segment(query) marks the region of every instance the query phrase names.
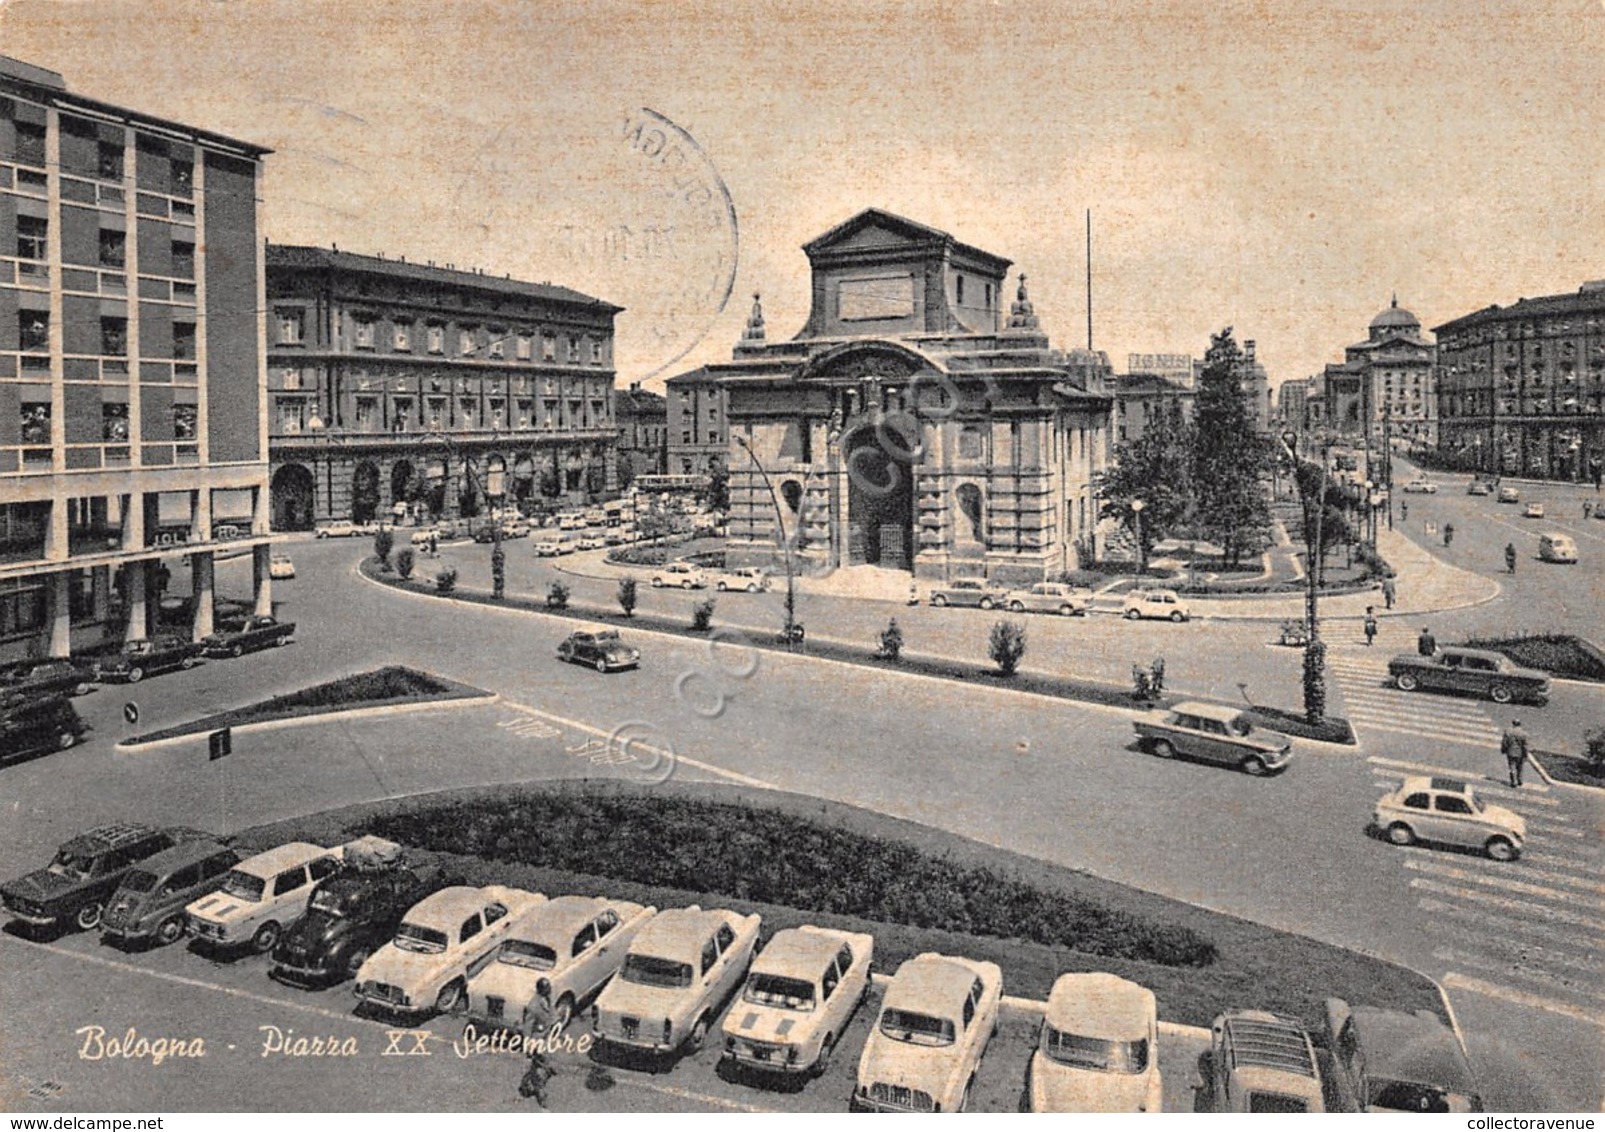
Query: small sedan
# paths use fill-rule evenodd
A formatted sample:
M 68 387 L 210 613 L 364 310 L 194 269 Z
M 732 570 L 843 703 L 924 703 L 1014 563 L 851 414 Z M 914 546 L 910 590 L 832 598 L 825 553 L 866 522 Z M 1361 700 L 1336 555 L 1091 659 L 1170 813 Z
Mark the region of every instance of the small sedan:
M 564 544 L 558 537 L 547 535 L 534 540 L 532 548 L 534 553 L 541 557 L 556 557 L 564 554 Z
M 22 699 L 60 694 L 71 695 L 82 695 L 91 691 L 95 676 L 92 664 L 70 659 L 59 659 L 19 665 L 0 673 L 0 701 L 16 698 Z
M 1519 492 L 1517 488 L 1513 486 L 1500 487 L 1497 493 L 1497 502 L 1503 504 L 1513 504 L 1519 502 Z
M 684 589 L 705 589 L 708 583 L 704 574 L 693 565 L 683 562 L 671 562 L 655 570 L 651 576 L 651 585 L 655 588 L 661 588 L 665 586 L 678 586 Z
M 788 1076 L 821 1076 L 827 1070 L 839 1040 L 869 992 L 874 945 L 871 935 L 805 925 L 778 932 L 754 961 L 743 991 L 723 1023 L 725 1059 L 753 1070 Z
M 1173 590 L 1140 590 L 1127 595 L 1122 608 L 1122 616 L 1129 620 L 1148 619 L 1168 620 L 1177 623 L 1189 620 L 1191 616 L 1190 608 Z
M 1492 487 L 1488 482 L 1481 480 L 1474 479 L 1469 484 L 1467 490 L 1467 494 L 1473 496 L 1486 496 L 1492 494 Z
M 203 639 L 202 646 L 205 656 L 238 658 L 246 652 L 268 647 L 288 645 L 297 626 L 292 622 L 280 622 L 272 616 L 259 615 L 250 617 L 239 628 L 214 632 Z
M 605 536 L 600 533 L 588 533 L 575 542 L 577 549 L 581 551 L 588 551 L 604 549 L 607 545 Z
M 1090 594 L 1076 591 L 1073 587 L 1061 583 L 1041 582 L 1022 590 L 1012 590 L 1005 594 L 1001 603 L 1012 612 L 1026 612 L 1051 613 L 1066 616 L 1086 615 L 1090 604 Z
M 294 579 L 296 575 L 296 570 L 293 562 L 288 556 L 275 554 L 270 557 L 269 574 L 270 578 L 278 580 Z
M 766 571 L 759 567 L 743 567 L 727 571 L 716 578 L 715 587 L 719 592 L 733 591 L 755 593 L 768 590 L 771 583 Z
M 1399 654 L 1389 661 L 1388 670 L 1398 689 L 1408 692 L 1419 690 L 1465 693 L 1485 697 L 1503 705 L 1518 700 L 1538 704 L 1547 702 L 1550 689 L 1548 676 L 1543 672 L 1518 666 L 1501 652 L 1461 647 L 1442 647 L 1430 657 L 1413 654 Z
M 1539 501 L 1530 501 L 1524 505 L 1523 517 L 1528 518 L 1536 518 L 1541 519 L 1545 517 L 1546 513 L 1545 503 Z
M 565 662 L 589 665 L 601 672 L 640 667 L 640 651 L 624 645 L 616 629 L 594 627 L 573 632 L 557 648 L 557 658 Z
M 314 530 L 315 538 L 319 539 L 330 538 L 345 538 L 354 537 L 359 533 L 357 528 L 350 520 L 334 520 L 316 524 Z
M 1156 998 L 1152 991 L 1126 979 L 1107 973 L 1072 973 L 1059 976 L 1049 996 L 1037 1048 L 1027 1068 L 1029 1108 L 1034 1112 L 1158 1112 L 1162 1110 L 1162 1082 L 1158 1059 Z
M 1420 841 L 1483 850 L 1492 860 L 1512 861 L 1521 853 L 1526 838 L 1525 818 L 1504 807 L 1484 803 L 1465 781 L 1443 777 L 1411 776 L 1377 802 L 1373 816 L 1374 825 L 1393 845 L 1408 846 Z
M 1133 722 L 1139 741 L 1145 748 L 1160 758 L 1184 757 L 1236 767 L 1249 775 L 1259 776 L 1284 769 L 1292 759 L 1291 739 L 1287 735 L 1258 727 L 1242 712 L 1234 708 L 1199 702 L 1183 702 L 1170 709 Z
M 1412 479 L 1404 485 L 1403 491 L 1408 494 L 1436 494 L 1439 489 L 1437 483 L 1424 478 Z
M 930 604 L 937 607 L 954 606 L 972 607 L 988 610 L 1002 604 L 1008 591 L 980 579 L 959 578 L 952 580 L 943 586 L 933 587 L 930 596 Z
M 190 669 L 196 664 L 202 646 L 175 635 L 159 635 L 147 640 L 132 641 L 125 645 L 122 652 L 102 659 L 98 665 L 97 678 L 104 680 L 124 680 L 130 683 L 137 683 L 146 676 L 181 668 Z

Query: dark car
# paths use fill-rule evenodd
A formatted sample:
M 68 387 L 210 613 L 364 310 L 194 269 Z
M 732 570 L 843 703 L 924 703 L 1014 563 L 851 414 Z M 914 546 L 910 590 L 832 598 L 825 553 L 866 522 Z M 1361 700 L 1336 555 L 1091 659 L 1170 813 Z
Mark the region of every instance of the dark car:
M 201 651 L 201 645 L 172 634 L 162 634 L 149 639 L 129 642 L 122 651 L 104 658 L 98 665 L 99 679 L 123 680 L 132 683 L 142 680 L 145 676 L 181 668 L 186 669 L 194 666 Z
M 193 597 L 181 595 L 163 596 L 158 604 L 158 623 L 173 629 L 183 629 L 193 624 L 195 609 Z M 252 604 L 234 599 L 216 598 L 213 605 L 213 623 L 215 627 L 230 628 L 241 624 L 252 612 Z
M 1333 1072 L 1328 1076 L 1344 1112 L 1473 1113 L 1485 1109 L 1461 1042 L 1443 1021 L 1426 1011 L 1411 1013 L 1360 1005 L 1352 1007 L 1336 998 L 1327 1000 L 1325 1039 L 1331 1054 Z
M 121 823 L 92 829 L 62 844 L 54 860 L 48 866 L 0 886 L 0 897 L 11 916 L 34 929 L 45 929 L 70 924 L 86 932 L 100 926 L 105 905 L 132 867 L 180 843 L 208 836 L 196 831 L 180 829 L 159 829 L 139 824 Z
M 65 750 L 75 745 L 90 728 L 78 715 L 70 701 L 63 695 L 52 695 L 0 704 L 0 761 L 22 758 L 55 750 Z
M 591 665 L 599 672 L 638 667 L 640 660 L 640 651 L 624 645 L 615 629 L 597 627 L 573 632 L 558 647 L 557 658 L 567 662 Z
M 186 924 L 185 908 L 190 902 L 218 889 L 231 869 L 241 860 L 238 852 L 209 837 L 181 843 L 140 863 L 127 873 L 109 901 L 101 922 L 104 940 L 121 946 L 150 941 L 164 945 L 174 943 L 183 936 Z
M 0 674 L 0 701 L 13 698 L 29 698 L 54 694 L 81 695 L 90 691 L 96 677 L 92 664 L 74 659 L 54 659 L 27 663 L 12 667 Z
M 326 985 L 353 976 L 371 954 L 391 939 L 407 911 L 420 900 L 461 880 L 447 877 L 437 865 L 409 867 L 400 864 L 370 871 L 349 871 L 322 881 L 312 893 L 306 914 L 286 928 L 272 951 L 272 976 L 282 981 L 306 985 Z
M 245 652 L 273 646 L 289 645 L 296 627 L 294 622 L 281 622 L 272 616 L 257 615 L 247 618 L 238 628 L 224 629 L 209 635 L 201 642 L 203 654 L 210 657 L 239 657 Z
M 1444 647 L 1430 657 L 1404 653 L 1389 661 L 1389 673 L 1397 687 L 1405 691 L 1425 690 L 1467 693 L 1486 697 L 1500 704 L 1521 701 L 1543 704 L 1547 702 L 1550 686 L 1546 673 L 1518 666 L 1503 654 L 1493 651 L 1459 647 Z

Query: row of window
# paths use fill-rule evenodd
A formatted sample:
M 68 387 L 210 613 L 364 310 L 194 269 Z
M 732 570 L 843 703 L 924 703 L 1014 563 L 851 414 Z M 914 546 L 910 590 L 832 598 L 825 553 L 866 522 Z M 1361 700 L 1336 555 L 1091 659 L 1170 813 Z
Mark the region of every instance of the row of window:
M 1601 319 L 1596 316 L 1577 320 L 1561 319 L 1515 323 L 1502 323 L 1444 336 L 1439 343 L 1440 349 L 1462 349 L 1491 342 L 1511 339 L 1540 337 L 1551 338 L 1580 330 L 1590 335 L 1597 334 L 1601 328 Z
M 16 257 L 23 260 L 38 262 L 49 259 L 49 219 L 41 217 L 19 215 L 16 219 Z M 127 232 L 118 229 L 102 228 L 98 232 L 98 266 L 116 269 L 126 268 L 127 263 Z M 195 272 L 195 244 L 193 240 L 172 239 L 170 245 L 170 269 L 166 274 L 174 278 L 193 279 Z
M 101 139 L 95 142 L 92 158 L 76 159 L 64 156 L 64 171 L 110 181 L 123 181 L 126 175 L 125 145 L 120 141 Z M 47 163 L 47 130 L 44 124 L 17 120 L 13 122 L 14 140 L 12 158 L 17 164 L 45 168 Z M 193 186 L 194 164 L 190 158 L 169 157 L 167 163 L 168 191 L 181 196 L 190 195 Z M 94 131 L 94 124 L 63 116 L 62 122 L 66 133 L 73 133 L 75 128 Z M 63 151 L 68 154 L 78 148 L 67 144 Z M 147 155 L 143 160 L 154 160 Z
M 423 398 L 420 415 L 416 414 L 412 397 L 391 397 L 387 416 L 378 397 L 356 397 L 354 407 L 354 431 L 359 433 L 406 432 L 419 430 L 501 428 L 605 428 L 610 424 L 605 401 L 568 400 L 566 415 L 561 412 L 562 403 L 556 400 L 542 400 L 538 427 L 532 425 L 534 406 L 530 400 L 518 400 L 515 405 L 516 416 L 509 426 L 504 399 L 491 398 L 482 410 L 478 399 Z M 279 435 L 297 435 L 307 431 L 317 411 L 306 398 L 278 398 L 275 406 Z
M 24 446 L 47 446 L 51 444 L 52 403 L 47 401 L 23 401 L 20 407 L 20 440 Z M 124 402 L 102 403 L 102 441 L 112 443 L 127 443 L 130 438 L 129 405 Z M 172 406 L 172 434 L 171 439 L 181 442 L 193 441 L 197 438 L 198 406 L 191 404 L 177 404 Z
M 514 342 L 514 358 L 523 361 L 534 360 L 534 335 L 527 332 L 509 333 L 498 327 L 489 328 L 487 340 L 481 344 L 479 328 L 462 326 L 458 331 L 456 354 L 463 357 L 482 356 L 495 359 L 506 358 L 508 341 Z M 306 342 L 305 312 L 298 310 L 276 311 L 277 343 L 281 345 L 300 345 Z M 604 346 L 600 339 L 588 339 L 588 359 L 580 337 L 568 337 L 565 359 L 572 364 L 604 365 Z M 358 349 L 378 349 L 380 320 L 373 318 L 354 318 L 353 323 L 353 346 Z M 391 325 L 390 349 L 410 353 L 414 342 L 414 327 L 407 323 L 395 323 Z M 425 327 L 424 343 L 427 354 L 445 354 L 446 325 L 429 322 Z M 540 335 L 541 361 L 556 362 L 558 355 L 558 340 L 555 334 L 548 333 Z
M 20 351 L 38 353 L 49 352 L 51 314 L 42 311 L 24 310 L 18 312 L 18 342 Z M 128 320 L 122 317 L 102 316 L 100 320 L 100 354 L 109 357 L 128 357 Z M 175 322 L 171 324 L 171 358 L 190 362 L 196 358 L 196 324 L 192 322 Z

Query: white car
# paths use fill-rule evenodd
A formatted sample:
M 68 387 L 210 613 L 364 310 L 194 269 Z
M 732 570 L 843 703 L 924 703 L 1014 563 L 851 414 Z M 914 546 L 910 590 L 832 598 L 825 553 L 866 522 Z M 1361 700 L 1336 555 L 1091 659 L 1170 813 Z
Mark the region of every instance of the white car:
M 850 1106 L 853 1111 L 906 1112 L 964 1112 L 981 1059 L 997 1029 L 1003 977 L 997 964 L 926 952 L 902 964 L 887 987 L 879 1018 L 863 1049 Z
M 1191 616 L 1190 607 L 1173 590 L 1139 590 L 1128 595 L 1123 603 L 1122 614 L 1127 620 L 1150 619 L 1160 619 L 1179 623 L 1189 620 Z
M 547 900 L 542 894 L 496 885 L 480 888 L 453 886 L 437 891 L 409 909 L 394 937 L 365 961 L 357 972 L 353 992 L 359 1000 L 391 1014 L 450 1013 L 462 1000 L 469 980 L 493 960 L 503 940 L 517 927 L 522 919 Z
M 1412 479 L 1404 485 L 1403 491 L 1408 494 L 1413 493 L 1436 494 L 1439 488 L 1437 483 L 1424 478 Z
M 488 1027 L 511 1027 L 535 1038 L 543 1024 L 566 1028 L 577 1007 L 616 974 L 633 939 L 657 911 L 654 907 L 599 897 L 561 896 L 540 905 L 502 941 L 496 959 L 467 983 L 469 1018 Z
M 303 916 L 315 885 L 342 870 L 343 847 L 330 848 L 310 843 L 292 842 L 245 859 L 227 874 L 220 889 L 188 904 L 185 911 L 189 934 L 203 943 L 227 949 L 248 945 L 257 953 L 271 952 L 285 927 Z
M 806 925 L 776 933 L 762 953 L 755 957 L 743 991 L 723 1020 L 724 1058 L 750 1068 L 782 1074 L 820 1076 L 827 1070 L 837 1044 L 869 991 L 874 947 L 873 936 Z
M 721 1004 L 742 982 L 754 954 L 761 924 L 760 915 L 691 907 L 660 912 L 638 934 L 628 950 L 619 975 L 605 986 L 592 1009 L 593 1032 L 597 1041 L 652 1054 L 695 1053 L 703 1044 Z
M 296 578 L 296 570 L 293 562 L 288 556 L 276 554 L 270 556 L 269 574 L 270 578 L 279 580 L 292 579 Z
M 651 576 L 651 584 L 655 589 L 667 586 L 678 586 L 685 589 L 698 589 L 707 587 L 706 576 L 696 567 L 684 562 L 671 562 L 655 570 Z
M 1041 582 L 1033 584 L 1026 589 L 1008 591 L 999 604 L 1013 612 L 1035 612 L 1054 613 L 1065 616 L 1085 615 L 1090 605 L 1090 593 L 1062 583 Z
M 600 532 L 588 532 L 576 542 L 577 550 L 585 551 L 603 549 L 606 545 L 605 536 Z
M 1545 504 L 1540 501 L 1528 501 L 1524 507 L 1523 516 L 1527 518 L 1544 518 L 1546 514 Z
M 435 527 L 421 527 L 415 529 L 411 532 L 409 542 L 414 546 L 427 545 L 432 538 L 440 540 L 440 531 Z
M 766 571 L 759 567 L 743 567 L 727 571 L 716 578 L 715 587 L 719 592 L 736 591 L 753 593 L 770 589 L 771 582 Z
M 554 536 L 544 535 L 533 542 L 533 551 L 537 556 L 548 557 L 555 557 L 564 553 L 562 540 Z
M 354 537 L 358 532 L 356 525 L 347 520 L 334 520 L 316 524 L 314 528 L 315 538 Z
M 1049 996 L 1038 1046 L 1028 1066 L 1028 1098 L 1031 1112 L 1158 1112 L 1162 1110 L 1162 1082 L 1158 1060 L 1156 998 L 1151 990 L 1120 977 L 1104 973 L 1070 973 L 1058 977 Z

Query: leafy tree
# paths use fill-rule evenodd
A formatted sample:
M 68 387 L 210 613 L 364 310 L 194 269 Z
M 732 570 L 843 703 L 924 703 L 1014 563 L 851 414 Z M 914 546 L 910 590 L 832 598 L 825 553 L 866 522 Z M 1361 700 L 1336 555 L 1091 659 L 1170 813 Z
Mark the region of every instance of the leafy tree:
M 729 507 L 729 473 L 722 460 L 715 457 L 710 461 L 708 485 L 701 494 L 708 507 L 716 511 L 727 511 Z
M 410 578 L 413 572 L 415 563 L 415 552 L 409 547 L 403 549 L 396 555 L 395 566 L 397 573 L 404 579 Z
M 904 645 L 904 634 L 896 619 L 891 618 L 886 628 L 880 635 L 880 656 L 894 662 L 898 661 Z
M 620 579 L 617 589 L 617 601 L 626 617 L 632 617 L 637 603 L 638 593 L 638 582 L 633 576 Z
M 390 562 L 390 556 L 394 547 L 394 533 L 390 528 L 386 527 L 379 530 L 374 536 L 373 550 L 382 567 L 388 569 Z
M 1196 526 L 1223 547 L 1228 567 L 1236 567 L 1256 536 L 1271 524 L 1264 479 L 1268 478 L 1271 467 L 1270 439 L 1257 432 L 1244 383 L 1249 366 L 1229 327 L 1212 337 L 1199 381 L 1195 409 L 1196 442 L 1193 449 L 1193 484 L 1196 494 Z
M 440 593 L 449 594 L 455 590 L 459 571 L 454 567 L 448 566 L 439 571 L 436 576 L 437 589 Z
M 621 491 L 627 490 L 634 481 L 637 473 L 634 459 L 629 453 L 620 453 L 617 462 L 617 468 L 618 486 Z
M 1179 399 L 1168 397 L 1141 436 L 1117 446 L 1111 468 L 1099 477 L 1100 517 L 1118 519 L 1136 538 L 1140 531 L 1144 559 L 1157 541 L 1189 525 L 1193 509 L 1193 454 L 1196 442 L 1196 430 L 1183 414 Z M 1139 498 L 1144 502 L 1140 524 L 1132 503 Z
M 696 631 L 706 631 L 710 628 L 715 608 L 715 598 L 709 597 L 695 603 L 692 612 L 692 629 Z
M 1026 626 L 1022 623 L 999 619 L 992 627 L 989 640 L 989 655 L 1004 676 L 1014 676 L 1026 651 Z
M 493 596 L 499 600 L 505 595 L 505 565 L 506 555 L 499 541 L 493 551 L 491 558 L 493 589 Z
M 1306 647 L 1303 659 L 1303 694 L 1306 722 L 1312 725 L 1319 725 L 1324 721 L 1326 708 L 1325 663 L 1325 643 L 1314 637 Z

